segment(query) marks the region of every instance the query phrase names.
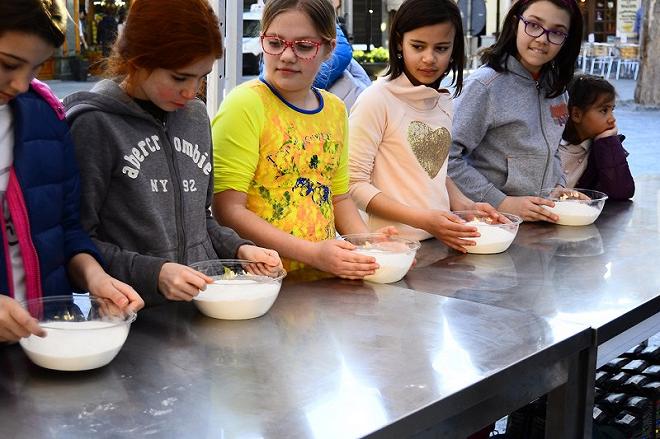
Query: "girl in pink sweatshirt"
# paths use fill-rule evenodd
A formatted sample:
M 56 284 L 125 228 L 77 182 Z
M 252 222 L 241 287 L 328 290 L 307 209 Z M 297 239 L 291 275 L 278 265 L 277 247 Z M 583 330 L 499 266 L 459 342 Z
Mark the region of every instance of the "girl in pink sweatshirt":
M 466 198 L 447 175 L 447 159 L 451 143 L 452 97 L 446 89 L 440 88 L 441 80 L 451 71 L 456 96 L 461 92 L 465 60 L 462 24 L 459 9 L 452 0 L 406 0 L 394 16 L 390 33 L 390 58 L 388 72 L 360 95 L 352 109 L 349 120 L 349 157 L 350 193 L 359 207 L 367 212 L 369 228 L 374 230 L 393 223 L 402 234 L 419 240 L 435 237 L 456 250 L 466 252 L 465 246 L 474 245 L 474 241 L 465 238 L 480 236 L 475 227 L 467 225 L 449 210 L 480 210 L 494 217 L 499 217 L 494 208 L 486 203 L 475 203 Z

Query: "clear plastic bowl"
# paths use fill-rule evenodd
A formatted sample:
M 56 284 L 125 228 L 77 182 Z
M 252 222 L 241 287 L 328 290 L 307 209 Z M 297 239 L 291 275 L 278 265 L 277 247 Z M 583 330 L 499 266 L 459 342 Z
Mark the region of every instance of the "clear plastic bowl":
M 342 236 L 343 239 L 353 244 L 358 247 L 354 251 L 366 255 L 374 257 L 380 266 L 373 275 L 366 276 L 364 280 L 377 283 L 390 283 L 399 281 L 404 277 L 412 265 L 416 252 L 420 247 L 420 242 L 400 237 L 377 233 L 366 233 L 364 234 L 351 234 Z
M 597 219 L 601 212 L 608 197 L 606 194 L 598 191 L 578 188 L 555 188 L 542 191 L 541 197 L 554 201 L 556 206 L 552 208 L 545 206 L 543 207 L 559 216 L 557 224 L 571 226 L 583 226 L 591 224 Z
M 282 280 L 286 275 L 286 271 L 280 268 L 270 272 L 261 272 L 254 261 L 221 259 L 200 262 L 191 264 L 190 267 L 213 278 L 214 282 L 210 284 L 194 298 L 193 302 L 200 311 L 207 316 L 219 319 L 234 320 L 252 319 L 264 315 L 271 307 L 275 301 L 280 291 Z
M 47 336 L 43 338 L 32 335 L 19 341 L 26 355 L 36 364 L 45 368 L 63 371 L 79 371 L 99 368 L 111 362 L 122 347 L 128 335 L 131 323 L 137 318 L 133 311 L 119 308 L 110 301 L 106 299 L 85 295 L 64 295 L 47 297 L 23 302 L 22 304 L 47 332 Z
M 476 226 L 481 236 L 474 238 L 465 238 L 476 242 L 475 246 L 465 246 L 468 253 L 477 254 L 494 254 L 506 251 L 515 238 L 522 219 L 516 215 L 499 212 L 510 222 L 502 223 L 496 223 L 493 218 L 477 211 L 457 211 L 452 213 L 460 217 L 472 226 Z

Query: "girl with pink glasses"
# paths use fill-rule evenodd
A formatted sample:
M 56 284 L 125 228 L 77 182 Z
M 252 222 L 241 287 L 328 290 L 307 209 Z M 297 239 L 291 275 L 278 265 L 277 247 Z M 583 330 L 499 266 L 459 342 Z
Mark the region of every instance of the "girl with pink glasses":
M 263 12 L 261 40 L 264 54 L 264 69 L 261 77 L 236 88 L 225 99 L 212 123 L 215 185 L 214 214 L 219 221 L 256 243 L 277 250 L 285 261 L 285 268 L 290 271 L 309 266 L 346 278 L 360 278 L 374 273 L 378 266 L 374 258 L 350 251 L 355 247 L 346 241 L 335 239 L 337 231 L 343 234 L 368 231 L 348 193 L 347 144 L 347 117 L 344 103 L 336 96 L 311 86 L 322 62 L 330 57 L 336 45 L 335 12 L 329 0 L 269 0 Z

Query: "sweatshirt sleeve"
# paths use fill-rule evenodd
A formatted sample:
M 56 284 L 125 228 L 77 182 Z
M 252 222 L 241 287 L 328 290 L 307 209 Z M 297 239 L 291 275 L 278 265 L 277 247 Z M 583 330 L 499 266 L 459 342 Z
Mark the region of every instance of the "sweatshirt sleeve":
M 349 187 L 350 195 L 360 209 L 365 210 L 370 201 L 381 191 L 372 184 L 372 175 L 377 154 L 380 146 L 387 121 L 386 106 L 380 95 L 373 88 L 367 90 L 359 96 L 351 111 L 349 119 Z
M 554 155 L 553 162 L 553 169 L 554 175 L 558 176 L 560 180 L 556 183 L 562 187 L 566 187 L 567 183 L 566 175 L 563 170 L 559 148 L 557 148 Z
M 605 193 L 613 200 L 626 200 L 634 196 L 635 188 L 635 184 L 627 160 L 627 153 L 623 147 L 619 136 L 615 135 L 595 140 L 592 145 L 588 164 L 588 168 L 593 167 L 593 171 L 589 171 L 585 170 L 585 175 L 592 174 L 595 178 L 595 182 L 594 189 Z M 579 181 L 578 186 L 582 188 Z
M 452 128 L 452 145 L 450 151 L 448 167 L 448 174 L 454 182 L 465 195 L 474 201 L 485 201 L 495 207 L 499 206 L 507 195 L 498 189 L 482 174 L 469 163 L 469 157 L 472 152 L 479 147 L 490 127 L 490 116 L 488 112 L 493 108 L 487 88 L 479 80 L 470 80 L 465 83 L 462 93 L 456 100 Z
M 253 244 L 252 242 L 241 238 L 233 229 L 220 225 L 212 215 L 211 210 L 211 204 L 213 200 L 214 189 L 213 189 L 214 175 L 212 171 L 209 176 L 209 182 L 207 191 L 206 206 L 206 223 L 208 233 L 215 251 L 219 258 L 224 259 L 232 259 L 237 257 L 236 254 L 240 246 Z
M 69 121 L 72 135 L 76 148 L 76 156 L 80 164 L 81 188 L 81 222 L 84 229 L 89 233 L 106 263 L 106 270 L 111 276 L 132 285 L 149 306 L 167 301 L 158 290 L 158 279 L 162 265 L 168 261 L 162 258 L 144 255 L 123 249 L 118 246 L 100 239 L 98 235 L 99 213 L 106 198 L 113 167 L 117 160 L 115 148 L 100 144 L 100 139 L 108 138 L 101 121 L 91 113 L 84 113 Z
M 64 245 L 65 255 L 68 261 L 76 255 L 80 253 L 86 253 L 91 255 L 98 261 L 101 266 L 106 265 L 97 248 L 83 228 L 80 219 L 80 176 L 75 157 L 75 152 L 73 143 L 65 123 L 61 122 L 67 130 L 64 140 L 65 150 L 65 158 L 64 162 L 68 169 L 69 178 L 65 181 L 65 190 L 62 226 L 64 231 Z

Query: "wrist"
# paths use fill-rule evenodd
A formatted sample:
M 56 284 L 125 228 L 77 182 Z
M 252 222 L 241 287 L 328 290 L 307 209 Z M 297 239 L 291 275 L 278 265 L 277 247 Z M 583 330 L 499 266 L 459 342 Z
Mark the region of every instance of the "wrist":
M 296 238 L 298 244 L 292 247 L 293 252 L 289 257 L 303 263 L 303 264 L 311 266 L 316 266 L 317 258 L 317 250 L 320 244 L 320 242 L 307 241 L 307 240 L 300 238 Z
M 239 246 L 236 251 L 236 258 L 239 259 L 244 259 L 245 246 L 249 244 L 243 244 Z
M 509 196 L 505 196 L 500 203 L 496 208 L 498 211 L 502 211 L 502 210 L 507 208 L 511 199 L 511 197 Z
M 434 215 L 434 211 L 430 209 L 416 209 L 411 218 L 408 224 L 418 229 L 427 230 L 430 228 L 430 224 L 432 223 L 432 219 Z
M 85 282 L 85 289 L 88 291 L 93 292 L 97 290 L 97 285 L 101 284 L 106 277 L 110 276 L 101 269 L 90 269 L 86 274 L 84 282 Z
M 461 198 L 450 204 L 452 205 L 450 206 L 451 210 L 457 211 L 472 210 L 474 209 L 474 202 L 466 198 Z

